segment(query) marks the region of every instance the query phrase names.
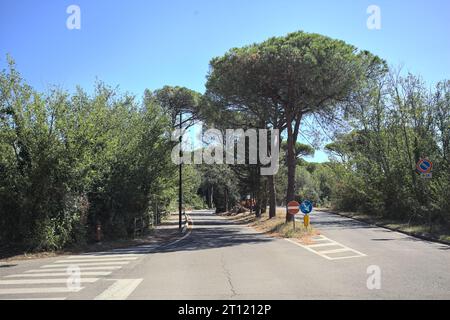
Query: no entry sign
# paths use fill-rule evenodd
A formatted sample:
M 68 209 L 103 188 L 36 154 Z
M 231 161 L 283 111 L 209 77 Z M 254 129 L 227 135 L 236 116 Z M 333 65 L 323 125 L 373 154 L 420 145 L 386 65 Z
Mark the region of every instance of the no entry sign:
M 300 204 L 296 201 L 292 201 L 287 204 L 288 213 L 292 215 L 293 215 L 297 214 L 300 210 Z

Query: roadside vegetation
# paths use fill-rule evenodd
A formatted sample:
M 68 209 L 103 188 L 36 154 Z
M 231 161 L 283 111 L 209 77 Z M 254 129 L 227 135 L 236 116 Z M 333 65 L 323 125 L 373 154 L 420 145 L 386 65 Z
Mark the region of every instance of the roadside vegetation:
M 91 93 L 80 87 L 72 93 L 56 88 L 47 92 L 37 92 L 22 79 L 12 59 L 8 57 L 8 67 L 0 73 L 0 248 L 16 247 L 22 250 L 55 250 L 84 245 L 95 240 L 95 229 L 100 223 L 104 238 L 110 240 L 132 238 L 135 218 L 142 218 L 150 228 L 157 222 L 159 213 L 177 209 L 178 168 L 171 160 L 171 150 L 178 142 L 171 140 L 173 128 L 188 128 L 202 121 L 204 129 L 213 128 L 221 130 L 259 128 L 281 130 L 280 169 L 274 176 L 261 176 L 261 165 L 183 165 L 183 204 L 186 209 L 215 208 L 217 212 L 227 212 L 251 196 L 255 227 L 289 236 L 292 216 L 276 210 L 277 206 L 284 206 L 288 200 L 312 200 L 315 205 L 350 212 L 360 212 L 372 217 L 425 228 L 429 234 L 450 230 L 450 80 L 444 80 L 432 88 L 418 76 L 397 72 L 379 57 L 339 40 L 316 34 L 296 32 L 282 37 L 274 37 L 261 43 L 233 49 L 211 60 L 204 95 L 183 87 L 166 86 L 154 91 L 146 90 L 141 99 L 98 82 Z M 416 163 L 425 156 L 434 163 L 433 179 L 423 179 L 415 171 Z M 331 160 L 326 163 L 309 163 L 303 159 L 325 144 Z
M 314 226 L 305 227 L 302 221 L 296 221 L 295 228 L 292 222 L 286 223 L 285 218 L 285 209 L 277 209 L 277 213 L 275 217 L 271 218 L 269 216 L 269 212 L 267 211 L 259 216 L 255 216 L 255 214 L 248 210 L 241 212 L 230 212 L 219 214 L 239 224 L 245 224 L 253 228 L 258 231 L 274 237 L 287 238 L 299 240 L 302 243 L 306 244 L 311 243 L 311 237 L 320 234 L 320 231 L 314 229 Z
M 82 247 L 87 243 L 95 240 L 97 225 L 101 225 L 102 238 L 106 240 L 125 239 L 133 236 L 134 218 L 143 218 L 149 226 L 155 222 L 157 213 L 167 212 L 176 206 L 177 185 L 176 180 L 176 167 L 169 156 L 174 143 L 169 139 L 172 130 L 171 113 L 156 95 L 147 90 L 141 101 L 130 95 L 121 93 L 99 82 L 91 95 L 79 87 L 73 94 L 57 89 L 44 93 L 37 92 L 25 83 L 16 69 L 13 61 L 9 58 L 9 69 L 0 73 L 0 243 L 4 251 L 19 249 L 25 251 L 57 250 L 68 247 Z M 185 167 L 185 206 L 202 207 L 196 188 L 189 186 L 201 183 L 196 172 Z

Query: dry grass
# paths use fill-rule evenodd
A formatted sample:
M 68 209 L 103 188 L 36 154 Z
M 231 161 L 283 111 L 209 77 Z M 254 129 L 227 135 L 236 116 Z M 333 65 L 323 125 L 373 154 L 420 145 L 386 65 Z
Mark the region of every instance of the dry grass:
M 296 221 L 295 226 L 295 231 L 292 222 L 286 223 L 285 218 L 286 213 L 284 209 L 277 209 L 276 217 L 269 219 L 268 211 L 260 217 L 256 217 L 254 213 L 249 212 L 236 214 L 232 213 L 225 213 L 221 215 L 235 222 L 246 225 L 253 228 L 258 231 L 273 237 L 296 239 L 305 244 L 311 243 L 311 237 L 320 234 L 317 230 L 310 226 L 306 228 L 301 221 Z

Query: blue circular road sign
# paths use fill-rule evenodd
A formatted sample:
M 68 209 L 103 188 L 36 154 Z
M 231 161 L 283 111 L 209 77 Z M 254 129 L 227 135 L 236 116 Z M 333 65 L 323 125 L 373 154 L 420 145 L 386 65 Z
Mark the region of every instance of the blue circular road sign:
M 301 212 L 306 215 L 312 212 L 313 208 L 313 205 L 311 201 L 307 200 L 306 200 L 301 203 L 300 208 Z
M 433 167 L 433 163 L 430 160 L 426 159 L 421 159 L 417 164 L 416 166 L 417 170 L 421 173 L 430 173 Z

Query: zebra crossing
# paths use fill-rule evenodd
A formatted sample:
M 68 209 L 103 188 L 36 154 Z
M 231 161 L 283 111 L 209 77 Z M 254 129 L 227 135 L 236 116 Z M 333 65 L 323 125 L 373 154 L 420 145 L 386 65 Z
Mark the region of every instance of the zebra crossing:
M 153 246 L 140 246 L 127 249 L 115 249 L 110 251 L 89 253 L 65 257 L 48 264 L 43 265 L 38 268 L 28 270 L 21 273 L 7 275 L 0 277 L 0 300 L 65 300 L 72 294 L 83 290 L 85 286 L 96 282 L 103 278 L 111 275 L 125 266 L 140 259 L 142 255 L 149 252 Z

